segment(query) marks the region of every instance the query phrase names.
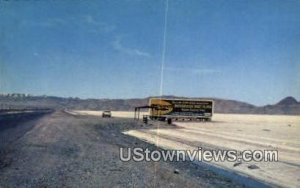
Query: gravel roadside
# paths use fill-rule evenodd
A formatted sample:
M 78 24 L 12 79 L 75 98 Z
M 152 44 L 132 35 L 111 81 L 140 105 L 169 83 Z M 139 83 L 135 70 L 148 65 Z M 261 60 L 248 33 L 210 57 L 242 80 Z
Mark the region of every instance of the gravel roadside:
M 0 187 L 241 187 L 241 185 L 237 184 L 226 178 L 217 175 L 208 169 L 203 168 L 188 162 L 136 162 L 132 161 L 126 162 L 122 162 L 119 158 L 119 147 L 129 148 L 138 147 L 153 149 L 157 148 L 155 146 L 129 136 L 122 134 L 122 131 L 132 129 L 139 128 L 143 125 L 130 119 L 112 118 L 105 119 L 91 116 L 74 116 L 61 112 L 57 112 L 22 123 L 14 129 L 19 129 L 23 126 L 34 126 L 24 134 L 6 146 L 5 150 L 0 157 L 0 163 L 5 164 L 0 167 Z M 0 132 L 0 134 L 3 134 L 7 129 Z

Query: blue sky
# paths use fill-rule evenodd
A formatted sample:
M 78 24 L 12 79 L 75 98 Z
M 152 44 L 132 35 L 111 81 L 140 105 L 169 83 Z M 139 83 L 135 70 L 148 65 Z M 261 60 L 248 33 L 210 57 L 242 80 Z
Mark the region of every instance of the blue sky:
M 40 95 L 51 95 L 68 97 L 95 98 L 134 98 L 160 94 L 161 65 L 164 29 L 165 0 L 74 0 L 28 1 L 0 0 L 0 92 L 9 93 L 13 92 Z M 162 94 L 195 97 L 216 97 L 240 100 L 259 105 L 274 103 L 286 96 L 293 96 L 300 100 L 300 0 L 169 0 L 166 30 L 166 47 Z

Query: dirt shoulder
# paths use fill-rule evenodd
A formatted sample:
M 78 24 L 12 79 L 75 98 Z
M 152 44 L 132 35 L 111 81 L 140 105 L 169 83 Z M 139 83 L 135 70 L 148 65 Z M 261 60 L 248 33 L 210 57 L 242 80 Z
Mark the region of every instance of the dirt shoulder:
M 116 118 L 106 119 L 90 116 L 74 116 L 61 112 L 56 112 L 44 117 L 23 123 L 15 128 L 18 129 L 24 125 L 29 124 L 34 126 L 23 135 L 2 149 L 6 151 L 0 158 L 5 165 L 0 166 L 0 187 L 113 187 L 240 187 L 242 186 L 218 175 L 207 169 L 188 162 L 136 162 L 132 161 L 126 162 L 122 162 L 119 158 L 119 148 L 123 147 L 127 148 L 140 147 L 154 149 L 155 146 L 147 143 L 135 138 L 122 134 L 122 131 L 137 128 L 141 128 L 141 124 L 129 119 L 124 119 Z M 174 173 L 176 168 L 178 173 Z

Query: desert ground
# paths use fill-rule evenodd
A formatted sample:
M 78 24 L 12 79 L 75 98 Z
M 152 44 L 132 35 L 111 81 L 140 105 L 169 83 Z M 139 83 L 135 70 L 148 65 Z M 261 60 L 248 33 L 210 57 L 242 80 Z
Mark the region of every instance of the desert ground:
M 164 149 L 179 150 L 195 150 L 199 147 L 205 149 L 226 150 L 231 149 L 239 151 L 248 150 L 274 150 L 278 151 L 278 162 L 257 162 L 253 161 L 247 162 L 213 162 L 201 162 L 207 164 L 215 169 L 223 169 L 229 173 L 222 174 L 229 177 L 233 174 L 237 174 L 257 180 L 271 186 L 280 187 L 298 187 L 300 182 L 300 139 L 299 135 L 300 131 L 300 116 L 261 115 L 218 114 L 215 114 L 212 122 L 173 122 L 176 128 L 172 129 L 167 129 L 164 127 L 145 129 L 144 128 L 125 131 L 123 133 L 140 139 Z M 125 117 L 132 118 L 134 112 L 112 112 L 113 117 Z M 76 111 L 72 113 L 79 115 L 101 115 L 101 111 Z
M 138 147 L 154 149 L 161 149 L 150 143 L 124 133 L 134 130 L 147 129 L 155 129 L 158 125 L 145 125 L 141 122 L 134 121 L 130 118 L 102 118 L 98 116 L 85 115 L 81 115 L 77 112 L 56 111 L 45 113 L 19 113 L 12 115 L 2 114 L 0 120 L 0 187 L 119 187 L 243 187 L 243 185 L 216 173 L 207 167 L 201 167 L 197 164 L 186 162 L 166 162 L 162 161 L 154 162 L 133 162 L 135 161 L 122 162 L 119 158 L 119 147 L 130 148 Z M 170 125 L 160 124 L 159 127 L 169 129 Z

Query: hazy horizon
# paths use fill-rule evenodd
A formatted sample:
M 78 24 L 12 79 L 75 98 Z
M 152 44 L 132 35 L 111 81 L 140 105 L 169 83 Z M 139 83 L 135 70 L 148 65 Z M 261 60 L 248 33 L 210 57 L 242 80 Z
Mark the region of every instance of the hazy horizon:
M 153 96 L 155 95 L 147 96 L 138 97 L 120 98 L 90 98 L 74 96 L 64 96 L 50 95 L 44 94 L 40 95 L 36 95 L 28 93 L 0 93 L 0 95 L 17 94 L 18 94 L 35 97 L 44 97 L 42 96 L 50 97 L 69 98 L 78 98 L 81 100 L 95 99 L 98 100 L 123 100 L 138 99 L 142 99 L 150 97 L 161 97 L 159 96 Z M 287 96 L 283 98 L 277 100 L 272 103 L 268 103 L 257 105 L 252 103 L 248 101 L 243 101 L 238 99 L 228 98 L 213 97 L 207 96 L 202 97 L 192 96 L 194 97 L 186 96 L 167 95 L 160 96 L 162 97 L 168 97 L 172 96 L 180 98 L 182 97 L 185 98 L 204 98 L 202 99 L 208 98 L 206 99 L 212 98 L 224 100 L 233 100 L 241 102 L 243 102 L 257 106 L 273 105 L 284 99 L 288 97 L 291 97 L 300 102 L 300 100 L 297 98 L 293 96 Z
M 189 97 L 210 97 L 237 100 L 260 106 L 275 103 L 288 96 L 294 96 L 299 102 L 300 96 L 300 18 L 300 1 L 295 0 L 287 1 L 280 0 L 264 1 L 257 0 L 249 1 L 223 0 L 218 1 L 202 0 L 169 0 L 166 30 L 165 64 L 163 74 L 163 90 L 160 92 L 161 66 L 163 46 L 166 0 L 147 1 L 141 0 L 108 1 L 104 0 L 77 1 L 72 0 L 56 1 L 0 1 L 0 93 L 28 93 L 34 95 L 45 95 L 63 97 L 127 99 L 161 95 L 171 95 Z

